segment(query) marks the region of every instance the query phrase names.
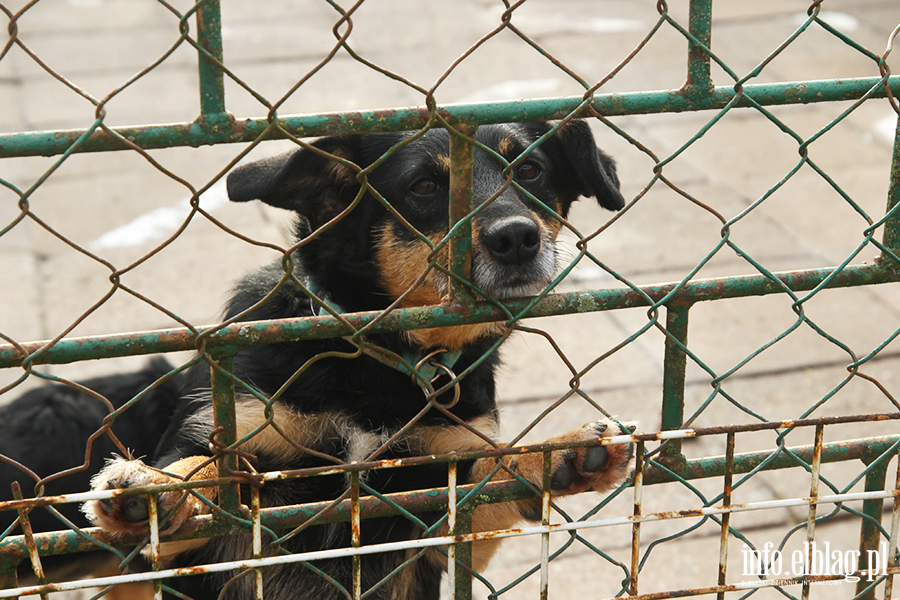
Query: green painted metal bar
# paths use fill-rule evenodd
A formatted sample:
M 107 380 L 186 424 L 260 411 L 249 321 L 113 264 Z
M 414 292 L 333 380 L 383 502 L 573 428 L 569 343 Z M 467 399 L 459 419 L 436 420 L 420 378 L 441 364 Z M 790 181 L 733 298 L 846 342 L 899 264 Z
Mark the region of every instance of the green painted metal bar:
M 464 136 L 473 136 L 477 128 L 463 124 L 454 124 L 454 128 L 462 135 L 450 134 L 450 204 L 449 225 L 450 231 L 472 211 L 474 146 Z M 469 315 L 476 302 L 469 289 L 462 281 L 471 281 L 472 220 L 468 219 L 462 223 L 457 232 L 451 239 L 449 245 L 449 270 L 455 277 L 450 277 L 451 307 Z
M 667 336 L 665 340 L 664 358 L 663 391 L 661 425 L 661 431 L 680 429 L 683 427 L 684 413 L 684 397 L 687 357 L 685 351 L 678 345 L 687 346 L 688 326 L 690 305 L 672 303 L 666 307 L 666 330 L 674 339 Z M 673 439 L 666 442 L 661 451 L 661 455 L 657 460 L 673 471 L 678 472 L 685 466 L 685 458 L 682 452 L 682 439 Z
M 25 558 L 24 554 L 17 562 L 4 554 L 0 558 L 0 589 L 11 589 L 18 587 L 17 572 L 18 564 Z
M 860 439 L 823 445 L 821 463 L 830 463 L 861 459 L 865 456 L 879 455 L 887 451 L 900 440 L 900 435 Z M 685 469 L 677 475 L 686 480 L 692 480 L 723 476 L 727 471 L 726 455 L 688 460 Z M 765 451 L 735 454 L 733 474 L 745 474 L 755 469 L 771 456 L 772 452 Z M 670 473 L 652 465 L 646 471 L 644 484 L 648 485 L 678 481 Z M 765 471 L 799 467 L 798 463 L 788 453 L 782 452 L 779 456 L 763 466 L 761 470 Z M 793 454 L 808 464 L 812 463 L 815 445 L 790 448 Z
M 679 287 L 669 302 L 696 302 L 785 292 L 782 286 L 761 274 L 736 277 L 696 280 L 681 287 L 676 283 L 640 287 L 638 292 L 631 289 L 605 289 L 549 295 L 535 303 L 525 316 L 532 317 L 580 313 L 645 306 L 660 300 Z M 20 366 L 31 353 L 42 351 L 31 360 L 31 364 L 62 364 L 84 360 L 196 349 L 196 335 L 185 327 L 164 330 L 63 339 L 47 349 L 44 342 L 31 342 L 18 345 L 0 345 L 0 368 Z M 322 339 L 350 335 L 354 332 L 333 316 L 239 323 L 224 327 L 209 326 L 195 328 L 202 334 L 208 335 L 205 340 L 206 346 L 243 345 L 304 339 Z M 378 322 L 369 332 L 376 333 L 505 320 L 506 314 L 491 303 L 477 303 L 471 315 L 463 316 L 442 306 L 399 309 L 385 316 L 379 311 L 341 315 L 352 327 L 361 328 L 378 318 Z M 812 290 L 833 275 L 826 285 L 827 289 L 859 286 L 900 281 L 900 272 L 877 265 L 848 266 L 835 275 L 833 268 L 776 273 L 778 280 L 795 292 Z M 504 302 L 514 314 L 526 309 L 533 300 L 519 299 Z
M 215 133 L 220 133 L 220 128 L 227 128 L 230 120 L 225 107 L 224 74 L 220 66 L 224 60 L 221 26 L 220 0 L 204 0 L 198 5 L 196 16 L 198 30 L 197 37 L 200 48 L 198 52 L 198 66 L 201 115 L 199 121 L 200 126 Z
M 886 211 L 889 211 L 900 203 L 900 118 L 898 118 L 894 141 L 887 206 Z M 896 255 L 900 255 L 900 208 L 884 223 L 883 244 Z M 900 268 L 900 265 L 896 265 L 885 257 L 881 257 L 885 259 L 884 265 Z
M 869 561 L 871 551 L 877 552 L 882 538 L 876 523 L 881 523 L 883 514 L 884 500 L 878 499 L 863 501 L 862 513 L 873 520 L 861 519 L 858 569 L 862 570 L 874 567 Z M 866 473 L 864 491 L 880 491 L 885 489 L 887 471 L 890 460 L 886 457 L 882 458 L 880 454 L 870 454 L 862 458 L 869 465 L 873 459 L 881 460 Z M 875 586 L 866 591 L 873 583 L 864 578 L 859 580 L 856 587 L 857 600 L 875 600 Z M 883 556 L 881 560 L 887 561 L 889 557 Z
M 711 58 L 708 52 L 701 46 L 689 40 L 688 45 L 688 74 L 684 89 L 686 95 L 693 100 L 699 100 L 707 97 L 713 89 L 711 78 Z M 712 18 L 712 0 L 691 0 L 689 8 L 689 32 L 707 48 L 711 48 Z
M 273 139 L 286 137 L 279 127 L 297 137 L 362 133 L 420 128 L 429 122 L 430 111 L 424 107 L 413 107 L 351 112 L 288 116 L 280 118 L 275 127 L 265 118 L 235 119 L 228 128 L 220 127 L 217 132 L 210 132 L 197 123 L 182 123 L 113 128 L 116 133 L 145 149 L 247 142 L 266 136 Z M 870 92 L 873 99 L 885 96 L 881 77 L 868 77 L 768 84 L 743 85 L 742 94 L 762 106 L 856 100 Z M 593 108 L 605 116 L 613 116 L 720 109 L 733 100 L 736 94 L 732 86 L 721 86 L 713 88 L 709 95 L 700 100 L 692 100 L 678 89 L 638 92 L 599 94 L 594 97 Z M 529 122 L 567 117 L 585 102 L 581 96 L 444 106 L 440 111 L 448 121 L 462 121 L 475 125 L 506 122 Z M 54 130 L 0 135 L 0 157 L 55 155 L 65 153 L 86 130 Z M 74 152 L 91 152 L 129 149 L 122 141 L 99 129 L 76 148 Z M 900 94 L 900 76 L 889 78 L 891 93 Z M 749 101 L 738 101 L 737 106 L 751 106 Z
M 228 447 L 237 441 L 235 405 L 235 385 L 233 379 L 226 374 L 234 371 L 234 357 L 238 349 L 233 347 L 223 347 L 210 350 L 210 356 L 216 366 L 211 366 L 211 387 L 215 426 L 217 431 L 214 437 L 216 444 L 221 447 Z M 239 513 L 241 502 L 237 484 L 219 487 L 218 500 L 219 506 L 224 510 L 231 513 Z M 237 454 L 227 453 L 220 456 L 217 462 L 219 477 L 228 477 L 239 469 Z
M 472 542 L 455 544 L 455 557 L 456 563 L 454 587 L 455 591 L 455 600 L 471 600 L 473 588 L 473 579 L 470 571 L 472 563 Z M 479 494 L 475 499 L 458 508 L 455 527 L 453 534 L 458 535 L 472 532 L 472 524 L 475 508 L 480 504 L 485 503 L 485 494 Z M 518 493 L 525 494 L 525 486 L 516 482 L 521 488 Z M 528 489 L 528 495 L 522 497 L 532 497 L 534 492 Z M 459 491 L 464 491 L 461 486 Z

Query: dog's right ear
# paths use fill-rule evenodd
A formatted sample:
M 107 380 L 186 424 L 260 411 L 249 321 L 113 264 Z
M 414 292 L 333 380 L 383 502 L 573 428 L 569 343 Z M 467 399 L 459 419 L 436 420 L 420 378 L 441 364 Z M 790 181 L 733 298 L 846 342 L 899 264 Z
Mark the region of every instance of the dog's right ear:
M 228 175 L 226 185 L 229 199 L 234 202 L 245 202 L 257 199 L 272 206 L 294 211 L 309 221 L 313 231 L 339 213 L 353 200 L 359 188 L 356 178 L 357 170 L 351 166 L 307 148 L 298 148 L 282 154 L 239 166 Z M 353 137 L 323 137 L 312 144 L 316 149 L 342 159 L 353 162 L 358 152 Z

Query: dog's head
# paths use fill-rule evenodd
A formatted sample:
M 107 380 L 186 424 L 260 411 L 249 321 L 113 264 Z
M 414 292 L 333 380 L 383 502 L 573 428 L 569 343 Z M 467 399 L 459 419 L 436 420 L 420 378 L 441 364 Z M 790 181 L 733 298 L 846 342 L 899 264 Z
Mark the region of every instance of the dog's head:
M 229 199 L 240 202 L 255 199 L 296 212 L 300 217 L 299 236 L 314 235 L 299 251 L 306 272 L 345 310 L 368 310 L 382 308 L 412 288 L 402 305 L 439 304 L 448 291 L 448 277 L 433 267 L 423 279 L 431 258 L 447 266 L 446 244 L 440 245 L 448 233 L 450 161 L 448 131 L 435 128 L 412 140 L 410 133 L 382 133 L 320 138 L 309 147 L 238 167 L 228 176 Z M 473 204 L 481 209 L 473 219 L 472 282 L 478 290 L 499 299 L 540 293 L 552 280 L 557 270 L 555 241 L 562 224 L 544 205 L 565 219 L 573 202 L 581 196 L 594 197 L 602 207 L 618 211 L 624 204 L 612 159 L 597 148 L 587 123 L 572 120 L 518 160 L 525 151 L 552 127 L 545 123 L 491 125 L 479 127 L 473 139 L 514 165 L 506 171 L 498 157 L 476 146 L 474 153 Z M 369 188 L 361 195 L 359 171 L 377 163 L 365 176 Z M 371 193 L 374 189 L 403 219 L 393 214 Z

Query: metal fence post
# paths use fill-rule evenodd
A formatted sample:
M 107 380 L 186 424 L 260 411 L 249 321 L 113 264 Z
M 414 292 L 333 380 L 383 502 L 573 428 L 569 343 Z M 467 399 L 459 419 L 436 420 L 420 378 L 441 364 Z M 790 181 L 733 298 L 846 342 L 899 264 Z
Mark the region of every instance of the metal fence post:
M 862 513 L 871 519 L 863 519 L 861 523 L 859 548 L 860 554 L 858 566 L 860 570 L 876 567 L 869 562 L 869 551 L 878 551 L 881 537 L 878 525 L 882 520 L 884 502 L 883 498 L 874 500 L 865 500 L 863 504 Z M 877 461 L 868 471 L 865 477 L 865 491 L 879 491 L 884 490 L 890 456 L 868 455 L 863 458 L 863 462 L 868 466 Z M 873 583 L 864 577 L 857 582 L 856 591 L 859 600 L 875 600 L 875 586 L 863 593 Z M 887 561 L 889 557 L 885 556 L 883 560 Z
M 713 89 L 711 78 L 711 57 L 705 48 L 689 40 L 688 45 L 688 74 L 684 89 L 685 93 L 691 98 L 696 100 L 708 96 Z M 691 0 L 689 8 L 689 31 L 697 41 L 709 48 L 711 44 L 712 23 L 712 0 Z
M 900 204 L 900 117 L 898 117 L 894 141 L 886 212 L 889 212 Z M 884 222 L 883 243 L 885 247 L 896 255 L 900 256 L 900 207 Z M 882 255 L 881 260 L 885 266 L 893 268 L 900 268 L 889 256 Z
M 472 576 L 471 572 L 472 560 L 472 542 L 462 542 L 455 544 L 455 581 L 451 582 L 455 590 L 454 600 L 472 600 Z M 458 507 L 456 515 L 456 526 L 450 535 L 459 535 L 472 532 L 472 521 L 477 504 L 470 501 Z
M 474 304 L 474 299 L 470 289 L 462 281 L 470 281 L 472 238 L 472 218 L 467 218 L 473 207 L 472 199 L 474 146 L 467 138 L 474 135 L 477 127 L 465 123 L 453 124 L 458 133 L 449 130 L 450 140 L 450 210 L 449 227 L 451 231 L 456 227 L 458 232 L 449 239 L 449 258 L 451 303 L 466 314 L 470 314 Z
M 679 429 L 683 426 L 684 412 L 684 398 L 687 356 L 681 346 L 687 347 L 688 325 L 690 305 L 673 301 L 666 306 L 666 330 L 669 334 L 665 340 L 662 411 L 661 420 L 662 431 Z M 658 460 L 668 468 L 676 472 L 681 472 L 685 466 L 686 460 L 682 452 L 682 441 L 678 439 L 667 440 L 661 449 L 661 454 Z
M 203 0 L 198 6 L 196 13 L 199 63 L 198 68 L 201 112 L 199 123 L 202 127 L 216 133 L 220 133 L 220 128 L 228 126 L 231 120 L 225 108 L 224 75 L 221 65 L 224 60 L 221 26 L 220 0 Z
M 214 436 L 217 447 L 222 449 L 232 446 L 237 440 L 235 405 L 235 384 L 229 374 L 233 372 L 236 349 L 229 347 L 219 347 L 209 351 L 210 357 L 214 364 L 211 368 L 211 382 L 216 432 Z M 238 484 L 220 487 L 218 495 L 220 507 L 229 513 L 239 513 L 241 504 Z M 239 469 L 237 454 L 223 452 L 218 458 L 219 477 L 229 477 Z

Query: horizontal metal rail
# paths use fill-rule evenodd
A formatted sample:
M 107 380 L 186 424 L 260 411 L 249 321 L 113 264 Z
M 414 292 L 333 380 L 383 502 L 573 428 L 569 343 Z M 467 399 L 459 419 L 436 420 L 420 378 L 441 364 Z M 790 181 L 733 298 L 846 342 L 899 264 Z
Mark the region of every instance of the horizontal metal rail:
M 184 328 L 61 339 L 49 346 L 47 341 L 0 345 L 0 368 L 19 366 L 27 359 L 30 364 L 62 364 L 84 360 L 179 351 L 196 349 L 197 336 L 205 333 L 204 343 L 207 347 L 234 346 L 308 339 L 323 339 L 350 335 L 376 321 L 366 332 L 374 334 L 405 330 L 507 320 L 510 316 L 494 304 L 482 302 L 476 305 L 471 314 L 465 316 L 441 306 L 398 309 L 386 315 L 376 311 L 340 315 L 352 328 L 333 316 L 328 316 L 234 323 L 230 325 L 197 327 L 194 331 Z M 671 283 L 622 289 L 606 289 L 549 295 L 539 300 L 520 299 L 504 301 L 505 306 L 519 318 L 570 314 L 649 306 L 664 299 L 668 302 L 694 302 L 782 293 L 787 289 L 796 292 L 813 290 L 824 283 L 827 289 L 848 287 L 900 281 L 900 271 L 876 264 L 845 267 L 838 272 L 831 268 L 775 273 L 776 281 L 762 275 L 693 280 L 686 283 Z
M 831 417 L 690 429 L 647 434 L 617 436 L 579 443 L 526 445 L 450 455 L 417 457 L 279 472 L 258 475 L 259 482 L 367 470 L 452 462 L 488 457 L 642 441 L 692 438 L 739 432 L 773 430 L 857 422 L 900 420 L 900 413 Z M 91 492 L 0 502 L 0 510 L 12 510 L 117 497 L 231 484 L 235 481 L 230 478 L 209 480 L 194 480 L 163 485 Z M 330 501 L 260 510 L 263 526 L 275 529 L 299 526 L 315 515 L 318 524 L 349 520 L 351 512 L 350 500 L 332 506 Z M 360 499 L 360 509 L 365 518 L 383 517 L 398 513 L 392 504 L 414 512 L 446 510 L 449 490 L 442 488 L 385 495 L 391 505 L 376 498 Z M 745 474 L 757 469 L 765 471 L 800 467 L 813 461 L 815 445 L 784 448 L 780 451 L 759 451 L 734 455 L 731 474 Z M 820 462 L 827 463 L 870 459 L 896 448 L 900 440 L 900 435 L 876 437 L 822 444 Z M 677 474 L 652 462 L 645 471 L 643 485 L 652 485 L 676 481 L 720 477 L 726 474 L 726 456 L 690 460 Z M 41 555 L 87 551 L 96 548 L 92 542 L 76 531 L 34 534 Z M 486 483 L 471 501 L 477 504 L 495 503 L 534 497 L 537 492 L 517 480 Z M 212 519 L 208 516 L 193 519 L 169 540 L 178 540 L 240 532 L 247 528 L 230 519 Z M 25 536 L 8 536 L 0 542 L 0 555 L 13 562 L 28 557 Z M 106 537 L 99 528 L 90 528 L 83 531 L 99 540 L 111 543 L 139 543 L 142 538 Z M 461 497 L 478 486 L 460 485 L 456 494 Z
M 222 572 L 343 557 L 376 554 L 413 548 L 417 549 L 455 544 L 470 541 L 493 540 L 536 535 L 547 533 L 569 532 L 628 524 L 728 514 L 780 508 L 870 500 L 879 500 L 900 497 L 900 490 L 860 492 L 801 498 L 791 498 L 726 506 L 708 507 L 666 513 L 649 513 L 637 516 L 624 516 L 494 531 L 422 538 L 412 540 L 307 552 L 278 556 L 217 563 L 149 572 L 82 580 L 66 583 L 31 586 L 0 591 L 0 598 L 39 594 L 45 592 L 65 591 L 135 582 L 196 575 L 200 573 Z M 890 572 L 900 572 L 900 567 L 893 567 Z
M 274 139 L 286 137 L 284 132 L 303 137 L 419 129 L 430 121 L 431 111 L 428 107 L 415 107 L 286 116 L 272 120 L 265 118 L 236 119 L 230 125 L 219 123 L 212 129 L 202 122 L 195 122 L 110 128 L 115 136 L 100 129 L 58 130 L 5 134 L 0 136 L 0 157 L 51 156 L 68 152 L 94 152 L 132 149 L 119 136 L 144 149 L 250 142 L 263 138 Z M 741 95 L 735 106 L 743 107 L 755 104 L 765 106 L 857 100 L 867 95 L 872 98 L 885 98 L 884 77 L 866 77 L 765 84 L 745 84 L 737 92 L 734 86 L 718 86 L 702 97 L 690 97 L 680 89 L 602 94 L 595 94 L 587 101 L 581 96 L 451 105 L 440 106 L 439 111 L 447 120 L 475 125 L 506 122 L 529 122 L 564 118 L 583 107 L 582 112 L 589 107 L 604 116 L 681 112 L 721 109 Z M 887 82 L 893 94 L 900 94 L 900 76 L 893 76 Z

